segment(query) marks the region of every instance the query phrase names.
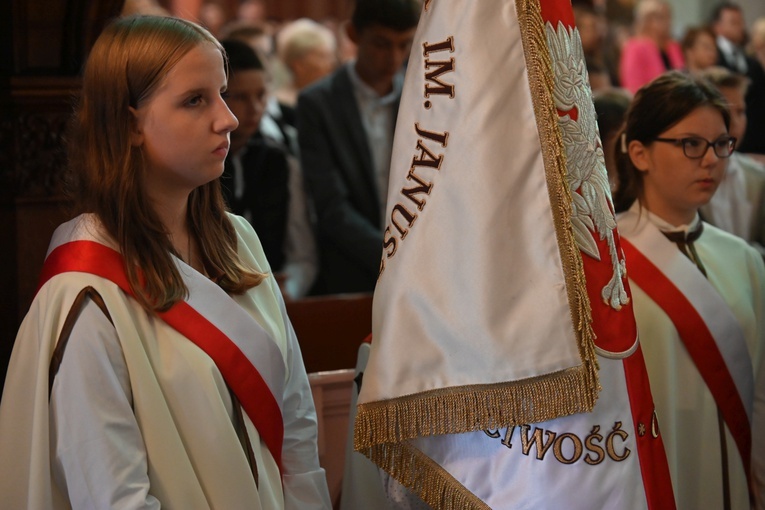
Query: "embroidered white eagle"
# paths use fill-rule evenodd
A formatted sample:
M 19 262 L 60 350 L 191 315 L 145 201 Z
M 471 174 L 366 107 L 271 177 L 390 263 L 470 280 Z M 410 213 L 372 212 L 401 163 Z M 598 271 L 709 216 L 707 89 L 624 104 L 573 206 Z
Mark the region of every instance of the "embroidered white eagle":
M 558 118 L 564 144 L 568 170 L 567 181 L 572 197 L 572 222 L 576 242 L 583 253 L 596 259 L 602 260 L 593 233 L 606 240 L 614 273 L 608 284 L 600 292 L 605 302 L 617 310 L 630 301 L 622 281 L 626 273 L 625 261 L 617 251 L 614 233 L 616 226 L 610 189 L 603 154 L 603 149 L 596 122 L 596 117 L 579 33 L 576 28 L 567 28 L 560 21 L 556 30 L 549 21 L 546 25 L 546 35 L 554 72 L 554 87 L 553 94 L 555 106 L 562 114 Z M 575 108 L 578 114 L 575 121 L 570 114 Z

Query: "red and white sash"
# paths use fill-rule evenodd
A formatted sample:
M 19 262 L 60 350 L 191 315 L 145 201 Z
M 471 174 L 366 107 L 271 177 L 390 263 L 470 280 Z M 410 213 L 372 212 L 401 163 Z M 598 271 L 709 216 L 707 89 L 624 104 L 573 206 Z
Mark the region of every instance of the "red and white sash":
M 229 387 L 234 391 L 243 408 L 254 424 L 280 469 L 283 438 L 282 399 L 285 375 L 283 356 L 273 339 L 249 314 L 218 286 L 178 259 L 178 268 L 189 291 L 189 296 L 157 316 L 200 348 L 215 362 Z M 111 281 L 127 294 L 132 296 L 121 254 L 103 240 L 92 234 L 99 228 L 93 217 L 83 216 L 60 227 L 55 233 L 41 273 L 39 288 L 58 274 L 69 272 L 86 272 Z
M 643 219 L 638 226 L 639 217 L 633 211 L 620 220 L 621 232 L 630 232 L 629 239 L 622 239 L 631 280 L 648 294 L 672 320 L 685 347 L 709 389 L 734 439 L 748 476 L 751 451 L 751 424 L 754 388 L 752 363 L 742 329 L 726 302 L 692 262 L 679 251 L 651 222 Z M 623 221 L 630 222 L 630 227 L 623 227 Z

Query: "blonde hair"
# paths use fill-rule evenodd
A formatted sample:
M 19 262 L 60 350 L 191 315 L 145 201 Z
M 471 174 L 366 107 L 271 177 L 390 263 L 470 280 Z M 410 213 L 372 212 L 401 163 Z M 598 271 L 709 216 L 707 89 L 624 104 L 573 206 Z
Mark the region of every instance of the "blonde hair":
M 188 291 L 171 256 L 174 251 L 167 231 L 145 197 L 145 165 L 140 147 L 133 147 L 130 138 L 132 118 L 129 108 L 137 108 L 153 94 L 171 69 L 191 50 L 200 44 L 212 44 L 224 54 L 222 47 L 210 33 L 195 23 L 171 17 L 138 16 L 118 19 L 107 26 L 94 45 L 85 68 L 81 97 L 73 122 L 68 146 L 70 192 L 78 211 L 96 213 L 109 234 L 118 242 L 131 288 L 138 300 L 146 310 L 165 310 L 187 295 Z M 189 232 L 197 239 L 206 272 L 226 291 L 239 294 L 259 284 L 265 275 L 244 266 L 238 257 L 236 232 L 226 214 L 218 179 L 191 191 L 188 206 Z
M 670 7 L 666 1 L 662 0 L 639 0 L 635 5 L 633 13 L 635 26 L 638 32 L 639 32 L 649 16 L 660 13 L 664 9 L 669 9 Z
M 750 43 L 753 51 L 755 51 L 759 48 L 760 49 L 765 48 L 765 17 L 761 17 L 756 20 L 752 26 L 751 35 L 751 41 Z
M 288 68 L 293 62 L 303 57 L 317 47 L 327 48 L 331 52 L 335 52 L 337 46 L 335 37 L 332 31 L 328 28 L 308 18 L 301 18 L 287 25 L 281 29 L 277 37 L 277 52 L 280 59 Z

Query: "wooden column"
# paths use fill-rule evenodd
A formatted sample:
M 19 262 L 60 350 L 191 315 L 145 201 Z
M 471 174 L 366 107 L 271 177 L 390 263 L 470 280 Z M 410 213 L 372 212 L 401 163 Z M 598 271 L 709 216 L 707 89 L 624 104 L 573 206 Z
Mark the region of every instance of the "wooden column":
M 61 183 L 66 161 L 64 136 L 80 83 L 78 75 L 90 48 L 106 22 L 121 11 L 123 0 L 11 0 L 0 3 L 0 269 L 0 381 L 4 381 L 8 361 L 17 330 L 35 292 L 38 276 L 53 229 L 67 218 L 67 205 L 61 193 Z

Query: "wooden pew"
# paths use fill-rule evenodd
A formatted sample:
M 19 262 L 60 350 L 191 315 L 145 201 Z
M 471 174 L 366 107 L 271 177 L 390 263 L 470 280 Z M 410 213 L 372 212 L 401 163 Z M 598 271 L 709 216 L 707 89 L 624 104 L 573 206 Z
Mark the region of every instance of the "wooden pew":
M 307 372 L 319 372 L 346 369 L 355 367 L 358 347 L 371 332 L 372 300 L 372 293 L 361 293 L 357 294 L 343 294 L 312 297 L 286 302 L 287 311 L 297 335 Z
M 287 311 L 297 335 L 311 386 L 318 419 L 318 444 L 320 465 L 326 470 L 328 484 L 334 508 L 338 508 L 342 485 L 342 479 L 346 455 L 346 443 L 353 386 L 353 380 L 358 348 L 371 331 L 372 294 L 342 294 L 307 298 L 286 303 Z

